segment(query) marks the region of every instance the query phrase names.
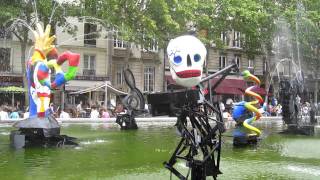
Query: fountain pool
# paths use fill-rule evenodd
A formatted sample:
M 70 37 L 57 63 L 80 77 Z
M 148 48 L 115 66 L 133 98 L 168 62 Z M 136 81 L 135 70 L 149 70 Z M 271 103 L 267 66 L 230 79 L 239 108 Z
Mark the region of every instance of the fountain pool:
M 104 124 L 64 124 L 62 130 L 62 134 L 67 134 L 78 138 L 80 146 L 76 147 L 56 148 L 45 149 L 43 148 L 33 148 L 17 150 L 11 149 L 9 145 L 9 134 L 12 129 L 10 126 L 0 126 L 0 176 L 2 180 L 7 179 L 112 179 L 118 180 L 137 179 L 150 179 L 155 180 L 161 179 L 165 180 L 170 179 L 169 171 L 164 168 L 162 163 L 169 158 L 179 140 L 174 127 L 166 125 L 159 125 L 141 126 L 138 130 L 128 131 L 120 131 L 118 127 Z M 287 135 L 278 133 L 282 128 L 282 122 L 279 120 L 264 121 L 256 122 L 257 126 L 263 129 L 262 140 L 257 147 L 251 147 L 239 149 L 235 149 L 232 144 L 231 129 L 224 134 L 221 164 L 222 175 L 218 176 L 219 179 L 320 179 L 320 139 L 316 137 L 312 137 L 295 135 Z M 178 169 L 188 171 L 183 163 L 177 163 Z

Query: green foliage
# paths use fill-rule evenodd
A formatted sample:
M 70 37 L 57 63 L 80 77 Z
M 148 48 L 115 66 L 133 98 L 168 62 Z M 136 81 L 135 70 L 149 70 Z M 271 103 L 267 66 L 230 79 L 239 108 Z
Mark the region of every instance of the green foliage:
M 214 42 L 217 46 L 217 48 L 222 50 L 227 48 L 220 39 L 221 32 L 234 30 L 241 32 L 241 46 L 249 57 L 262 53 L 267 54 L 271 54 L 274 35 L 276 28 L 275 21 L 280 18 L 285 18 L 291 25 L 291 30 L 299 35 L 298 37 L 301 44 L 305 60 L 311 60 L 318 61 L 319 54 L 318 46 L 319 42 L 320 0 L 301 0 L 304 10 L 297 8 L 297 0 L 188 0 L 79 0 L 69 1 L 69 4 L 58 4 L 55 14 L 51 22 L 60 26 L 69 27 L 68 31 L 72 33 L 73 27 L 67 24 L 66 17 L 71 16 L 88 21 L 90 19 L 95 23 L 100 23 L 106 28 L 116 27 L 120 31 L 124 39 L 142 44 L 146 44 L 152 39 L 156 39 L 159 43 L 161 47 L 165 47 L 170 38 L 193 31 L 195 31 L 206 44 Z M 33 0 L 13 0 L 7 1 L 0 8 L 0 19 L 1 24 L 10 23 L 9 19 L 14 18 L 19 18 L 26 21 L 33 26 L 35 21 Z M 54 3 L 50 0 L 37 0 L 38 19 L 48 24 Z M 296 22 L 298 18 L 301 23 L 302 29 L 296 32 Z M 15 30 L 21 34 L 27 29 L 18 27 Z

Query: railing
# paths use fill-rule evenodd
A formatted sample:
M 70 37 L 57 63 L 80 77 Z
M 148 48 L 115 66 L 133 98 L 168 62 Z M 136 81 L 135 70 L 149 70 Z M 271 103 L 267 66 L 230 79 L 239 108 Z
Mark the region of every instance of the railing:
M 12 66 L 8 65 L 6 65 L 0 64 L 0 72 L 1 74 L 6 73 L 4 74 L 11 73 L 12 73 L 12 68 L 13 70 Z
M 128 53 L 132 52 L 130 51 L 132 50 L 128 51 L 127 49 L 119 49 L 115 48 L 113 51 L 113 56 L 120 57 L 128 57 Z
M 101 81 L 109 81 L 109 77 L 105 76 L 77 76 L 73 79 L 76 80 L 86 80 Z
M 9 32 L 5 30 L 5 28 L 0 26 L 0 39 L 12 39 L 12 36 L 10 32 L 9 34 Z
M 96 39 L 90 39 L 92 37 L 87 37 L 85 38 L 89 38 L 84 40 L 84 46 L 89 47 L 96 47 Z
M 83 69 L 83 75 L 86 76 L 95 76 L 96 74 L 96 73 L 95 69 Z
M 144 59 L 154 59 L 155 58 L 155 54 L 157 53 L 150 51 L 145 51 L 147 52 L 143 51 L 141 53 L 141 58 Z

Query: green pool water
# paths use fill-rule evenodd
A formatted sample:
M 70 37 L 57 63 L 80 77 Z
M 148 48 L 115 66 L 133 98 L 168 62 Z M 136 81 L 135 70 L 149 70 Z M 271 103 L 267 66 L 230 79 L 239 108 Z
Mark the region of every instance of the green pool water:
M 39 179 L 43 180 L 50 179 L 84 179 L 147 180 L 170 179 L 169 171 L 164 168 L 162 164 L 164 161 L 168 160 L 179 139 L 174 128 L 169 126 L 145 126 L 136 131 L 121 131 L 117 128 L 111 127 L 104 125 L 69 125 L 62 127 L 62 134 L 77 137 L 81 146 L 73 148 L 54 148 L 48 149 L 38 148 L 14 150 L 9 147 L 9 133 L 12 128 L 8 127 L 0 127 L 0 179 L 28 179 L 32 180 Z M 229 130 L 223 140 L 223 149 L 221 163 L 221 171 L 224 173 L 217 178 L 220 179 L 305 179 L 320 179 L 320 137 L 313 137 L 288 135 L 278 134 L 280 128 L 270 123 L 268 126 L 262 127 L 264 130 L 263 139 L 257 147 L 238 149 L 232 148 L 232 140 L 228 135 L 232 134 Z M 182 171 L 188 171 L 183 162 L 178 162 L 177 167 Z

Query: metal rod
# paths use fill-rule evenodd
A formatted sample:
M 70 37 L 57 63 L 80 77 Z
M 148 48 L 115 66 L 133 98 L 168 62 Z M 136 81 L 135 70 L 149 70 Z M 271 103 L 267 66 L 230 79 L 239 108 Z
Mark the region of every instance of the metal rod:
M 235 64 L 231 64 L 233 65 L 230 65 L 219 71 L 209 76 L 204 78 L 205 79 L 202 79 L 200 83 L 202 83 L 211 79 L 226 72 L 226 71 L 230 71 L 232 68 L 236 68 L 238 66 Z

